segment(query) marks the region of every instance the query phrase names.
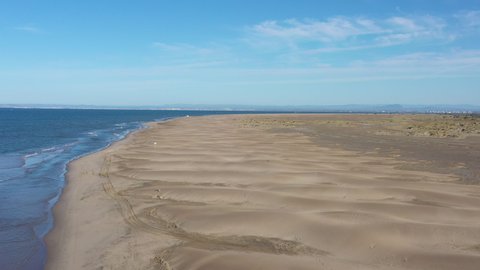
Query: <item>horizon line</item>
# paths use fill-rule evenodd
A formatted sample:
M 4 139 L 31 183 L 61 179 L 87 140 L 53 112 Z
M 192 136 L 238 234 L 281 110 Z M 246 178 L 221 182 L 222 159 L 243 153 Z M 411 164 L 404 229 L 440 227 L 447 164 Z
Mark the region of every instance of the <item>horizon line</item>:
M 176 104 L 154 105 L 77 105 L 55 104 L 0 104 L 0 109 L 64 109 L 93 110 L 124 110 L 179 111 L 225 111 L 272 112 L 318 112 L 322 113 L 335 112 L 346 113 L 350 112 L 393 113 L 409 113 L 480 113 L 480 105 L 466 104 L 347 104 L 325 105 L 253 105 L 231 104 Z

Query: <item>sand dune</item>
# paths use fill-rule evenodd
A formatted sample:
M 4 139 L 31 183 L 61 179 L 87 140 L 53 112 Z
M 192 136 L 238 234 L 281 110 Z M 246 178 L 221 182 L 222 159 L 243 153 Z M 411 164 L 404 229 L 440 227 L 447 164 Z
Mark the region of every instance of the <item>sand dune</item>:
M 247 116 L 233 115 L 183 118 L 163 123 L 152 123 L 149 128 L 139 132 L 103 151 L 80 159 L 71 164 L 68 175 L 69 183 L 55 212 L 57 226 L 47 239 L 50 252 L 46 269 L 332 269 L 478 269 L 480 262 L 480 186 L 460 184 L 456 174 L 400 169 L 407 162 L 393 156 L 382 156 L 349 150 L 341 145 L 324 144 L 313 139 L 300 128 L 291 128 L 286 132 L 277 126 L 263 126 L 260 120 L 251 125 L 251 120 L 266 118 L 280 120 L 286 116 Z

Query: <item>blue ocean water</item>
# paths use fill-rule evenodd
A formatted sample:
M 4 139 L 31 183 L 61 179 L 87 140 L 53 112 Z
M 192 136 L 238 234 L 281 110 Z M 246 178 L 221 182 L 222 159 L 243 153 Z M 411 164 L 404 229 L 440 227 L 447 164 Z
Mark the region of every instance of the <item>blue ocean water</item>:
M 99 150 L 124 137 L 131 131 L 141 128 L 145 122 L 163 120 L 188 115 L 195 116 L 200 115 L 223 114 L 227 112 L 203 111 L 170 111 L 138 110 L 84 110 L 62 109 L 0 109 L 0 269 L 6 270 L 15 269 L 35 270 L 44 268 L 46 251 L 43 239 L 52 227 L 54 222 L 51 211 L 64 186 L 64 176 L 68 162 L 83 155 Z

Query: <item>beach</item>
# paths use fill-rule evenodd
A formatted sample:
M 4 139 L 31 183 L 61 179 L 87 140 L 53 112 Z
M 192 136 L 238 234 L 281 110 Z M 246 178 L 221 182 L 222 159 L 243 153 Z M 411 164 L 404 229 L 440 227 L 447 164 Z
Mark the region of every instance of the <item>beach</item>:
M 170 121 L 149 123 L 147 128 L 136 132 L 102 151 L 83 157 L 69 164 L 66 187 L 54 210 L 55 227 L 46 239 L 48 254 L 46 269 L 392 269 L 477 269 L 480 264 L 480 167 L 479 117 L 430 115 L 279 115 L 222 115 L 178 118 Z

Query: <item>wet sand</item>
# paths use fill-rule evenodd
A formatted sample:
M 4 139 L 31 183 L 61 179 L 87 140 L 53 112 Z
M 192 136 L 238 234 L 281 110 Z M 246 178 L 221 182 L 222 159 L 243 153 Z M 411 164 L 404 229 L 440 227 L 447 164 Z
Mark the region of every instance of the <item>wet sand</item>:
M 424 119 L 420 116 L 344 115 L 231 115 L 183 118 L 163 123 L 152 123 L 149 128 L 134 134 L 105 150 L 75 161 L 69 166 L 67 187 L 55 209 L 56 226 L 46 239 L 49 251 L 46 269 L 355 269 L 477 269 L 480 264 L 480 190 L 475 163 L 480 152 L 475 121 L 464 131 L 454 129 L 436 133 L 430 131 L 446 127 L 429 124 L 441 118 Z

